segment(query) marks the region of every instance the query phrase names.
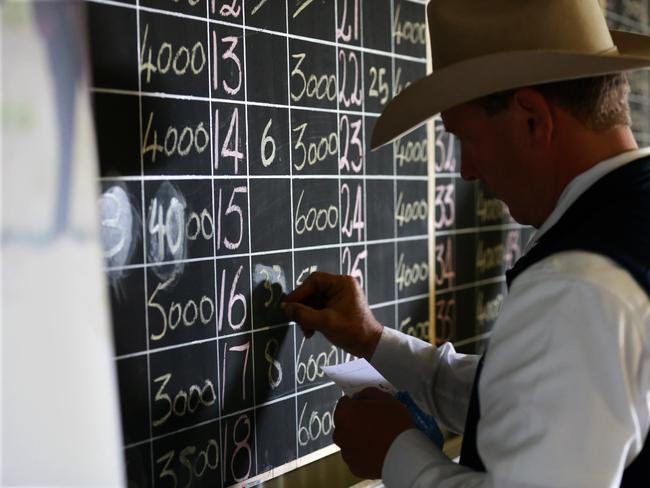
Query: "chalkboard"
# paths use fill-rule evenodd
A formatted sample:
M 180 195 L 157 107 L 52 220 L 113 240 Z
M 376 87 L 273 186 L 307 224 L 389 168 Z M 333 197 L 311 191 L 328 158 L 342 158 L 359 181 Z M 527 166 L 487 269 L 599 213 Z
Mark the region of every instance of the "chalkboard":
M 426 74 L 425 2 L 410 0 L 215 1 L 211 0 L 88 0 L 87 5 L 94 79 L 92 90 L 102 184 L 100 204 L 107 276 L 110 290 L 127 475 L 130 486 L 224 486 L 271 478 L 333 452 L 333 410 L 341 391 L 324 378 L 320 366 L 350 360 L 350 356 L 318 335 L 309 340 L 278 309 L 281 297 L 316 270 L 351 274 L 361 282 L 375 315 L 386 325 L 429 339 L 429 253 L 430 213 L 427 128 L 419 129 L 390 147 L 370 153 L 370 133 L 383 107 L 399 90 Z
M 107 275 L 110 287 L 127 475 L 131 486 L 228 485 L 272 478 L 332 452 L 332 412 L 341 392 L 323 377 L 320 366 L 350 360 L 350 356 L 318 335 L 308 341 L 277 309 L 282 296 L 316 270 L 353 274 L 363 286 L 374 314 L 383 324 L 436 343 L 451 341 L 460 352 L 479 353 L 484 348 L 506 292 L 504 273 L 520 256 L 533 230 L 513 222 L 506 207 L 477 183 L 460 179 L 458 144 L 446 133 L 439 118 L 378 151 L 370 152 L 370 133 L 381 110 L 394 95 L 427 72 L 425 3 L 413 0 L 304 0 L 300 1 L 230 0 L 87 0 L 94 79 L 93 97 L 103 193 L 100 203 Z M 650 83 L 646 72 L 630 74 L 635 135 L 641 144 L 650 144 Z M 609 0 L 606 13 L 611 27 L 648 31 L 648 1 Z

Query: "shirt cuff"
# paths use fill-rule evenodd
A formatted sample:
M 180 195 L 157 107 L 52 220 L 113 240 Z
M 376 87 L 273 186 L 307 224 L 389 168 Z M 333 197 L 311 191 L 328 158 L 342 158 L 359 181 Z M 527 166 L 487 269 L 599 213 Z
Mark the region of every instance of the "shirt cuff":
M 421 340 L 385 326 L 381 336 L 370 361 L 371 365 L 376 369 L 390 382 L 399 389 L 404 389 L 404 383 L 410 381 L 414 375 L 420 377 L 427 374 L 437 358 L 428 354 L 422 355 L 423 350 L 427 350 L 434 356 L 438 355 L 435 349 L 431 353 L 432 345 Z M 412 358 L 412 360 L 405 360 L 405 358 Z M 421 369 L 425 363 L 427 367 Z
M 413 349 L 411 343 L 419 340 L 389 327 L 384 326 L 380 339 L 371 358 L 370 362 L 376 369 L 383 368 L 403 367 L 403 357 L 399 354 Z
M 382 477 L 384 485 L 388 488 L 412 487 L 424 469 L 437 465 L 453 463 L 420 431 L 416 429 L 409 429 L 397 436 L 391 445 L 384 460 L 382 468 Z

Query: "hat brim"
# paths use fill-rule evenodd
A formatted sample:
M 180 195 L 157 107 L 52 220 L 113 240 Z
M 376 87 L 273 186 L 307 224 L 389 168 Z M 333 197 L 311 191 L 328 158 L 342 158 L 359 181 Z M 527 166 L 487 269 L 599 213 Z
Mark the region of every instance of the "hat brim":
M 650 36 L 618 31 L 610 31 L 618 52 L 614 54 L 584 54 L 560 51 L 516 51 L 492 54 L 457 63 L 438 70 L 411 84 L 401 92 L 385 107 L 373 130 L 371 148 L 375 149 L 396 139 L 419 126 L 438 113 L 466 102 L 488 95 L 515 88 L 545 83 L 627 71 L 650 66 Z

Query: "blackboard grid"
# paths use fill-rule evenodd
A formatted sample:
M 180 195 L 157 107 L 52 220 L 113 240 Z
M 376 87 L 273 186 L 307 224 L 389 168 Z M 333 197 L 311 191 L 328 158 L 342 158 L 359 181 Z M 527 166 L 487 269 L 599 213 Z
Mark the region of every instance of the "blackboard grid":
M 252 293 L 253 287 L 253 271 L 252 258 L 250 254 L 252 251 L 251 239 L 252 233 L 251 223 L 250 184 L 250 168 L 249 145 L 248 142 L 245 146 L 247 166 L 247 203 L 249 210 L 247 214 L 248 220 L 248 233 L 249 245 L 248 243 L 249 254 L 248 259 L 250 272 L 249 275 L 249 286 Z M 244 69 L 244 108 L 246 115 L 246 134 L 249 134 L 248 99 L 248 84 L 246 79 L 248 75 Z M 251 354 L 253 385 L 257 384 L 255 378 L 256 373 L 255 362 L 255 354 Z M 258 451 L 258 446 L 257 429 L 253 429 L 253 434 L 256 454 Z M 247 67 L 246 56 L 246 42 L 243 42 L 243 65 Z M 255 352 L 255 334 L 251 334 L 251 348 Z M 253 405 L 257 406 L 256 392 L 256 388 L 253 386 Z M 246 11 L 242 8 L 242 21 L 244 26 L 246 26 Z M 250 310 L 251 314 L 250 319 L 252 324 L 254 324 L 254 306 Z M 252 411 L 255 426 L 257 424 L 256 419 L 256 410 L 254 407 Z M 255 465 L 255 473 L 258 473 L 257 454 L 254 461 Z M 205 10 L 209 12 L 207 2 Z
M 396 68 L 395 57 L 391 56 L 391 77 L 393 89 L 394 91 L 395 84 Z M 397 175 L 397 157 L 396 145 L 392 144 L 392 150 L 393 174 Z M 391 31 L 395 33 L 395 0 L 391 0 Z M 394 306 L 394 326 L 399 329 L 399 306 Z M 398 222 L 395 218 L 393 221 L 393 236 L 397 237 Z M 396 279 L 394 285 L 394 300 L 398 301 L 398 284 Z M 395 54 L 395 39 L 393 34 L 391 37 L 391 53 Z M 397 192 L 397 181 L 393 180 L 393 192 L 394 200 L 396 200 Z M 398 244 L 396 240 L 393 245 L 394 249 L 394 256 L 398 256 Z
M 368 223 L 367 212 L 368 203 L 367 198 L 367 187 L 366 182 L 367 174 L 365 161 L 362 166 L 363 182 L 363 221 Z M 363 13 L 364 3 L 361 3 L 361 11 L 359 18 L 360 45 L 362 48 L 365 44 L 364 33 L 364 11 Z M 367 134 L 365 124 L 362 124 L 362 147 L 367 147 Z M 364 255 L 367 256 L 368 252 L 368 240 L 367 227 L 364 231 L 364 235 L 363 239 L 364 243 Z M 362 117 L 365 117 L 366 111 L 366 101 L 365 96 L 362 99 L 362 103 L 361 107 Z M 364 261 L 364 271 L 363 276 L 368 277 L 368 261 L 367 257 Z M 364 76 L 361 76 L 361 93 L 366 94 Z M 365 54 L 363 50 L 361 50 L 361 66 L 365 68 Z M 367 283 L 364 282 L 364 289 L 366 296 L 368 292 Z
M 215 298 L 215 303 L 218 303 L 217 291 L 218 289 L 218 282 L 216 240 L 212 238 L 213 265 Z M 211 137 L 210 144 L 210 167 L 211 179 L 215 180 L 215 150 L 219 150 L 215 147 L 215 141 Z M 220 348 L 218 340 L 214 340 L 214 344 L 216 352 L 217 364 L 216 372 L 218 384 L 221 385 L 223 380 L 221 376 L 221 371 L 218 365 L 221 364 Z M 220 419 L 223 415 L 221 402 L 217 402 L 218 406 L 218 421 L 217 419 L 219 438 L 219 442 L 223 450 L 222 439 L 224 438 Z M 206 24 L 206 45 L 210 46 L 210 39 L 209 6 L 207 1 L 205 16 L 208 21 Z M 208 93 L 211 95 L 207 98 L 211 103 L 212 95 L 211 91 L 212 69 L 212 63 L 208 63 Z M 212 105 L 210 104 L 209 116 L 210 128 L 210 134 L 214 136 L 214 125 Z M 214 185 L 211 183 L 212 215 L 215 215 L 215 194 Z M 215 320 L 214 331 L 215 338 L 219 337 L 219 325 Z M 223 486 L 224 472 L 224 468 L 222 462 L 220 477 Z M 155 480 L 155 473 L 152 473 L 152 480 Z
M 294 250 L 291 248 L 277 250 L 225 255 L 213 257 L 204 257 L 174 260 L 165 261 L 165 265 L 172 264 L 185 264 L 201 262 L 228 260 L 240 257 L 251 257 L 285 253 Z M 413 241 L 421 241 L 428 236 L 424 234 L 419 235 L 407 236 L 393 239 L 382 239 L 368 240 L 365 244 L 372 244 L 401 243 Z M 517 229 L 522 228 L 516 224 L 505 226 L 491 226 L 487 228 L 483 228 L 463 229 L 457 233 L 452 230 L 441 231 L 440 235 L 452 235 L 472 233 L 474 231 L 487 230 Z M 160 266 L 158 263 L 145 263 L 140 264 L 117 266 L 107 266 L 103 269 L 107 272 L 124 271 L 139 269 L 154 268 Z M 339 244 L 305 246 L 300 248 L 301 251 L 310 251 L 337 248 L 344 248 L 349 244 L 345 243 Z M 116 181 L 112 177 L 109 181 Z
M 292 108 L 290 84 L 290 73 L 287 69 L 287 101 L 289 110 L 288 119 L 289 117 L 288 132 L 288 140 L 291 141 L 292 115 Z M 295 252 L 291 251 L 292 267 L 292 283 L 296 283 L 296 267 Z M 299 429 L 298 420 L 298 396 L 294 396 L 294 409 L 296 421 L 295 426 L 296 433 Z M 291 221 L 295 222 L 294 209 L 294 204 L 293 185 L 290 185 L 291 213 Z M 292 331 L 294 343 L 294 358 L 298 358 L 297 345 L 297 332 L 295 326 Z M 289 151 L 289 169 L 291 178 L 294 179 L 293 162 L 293 158 L 292 151 Z M 289 9 L 285 9 L 285 28 L 288 35 L 289 29 Z M 297 435 L 295 441 L 295 452 L 299 453 L 299 440 Z M 294 391 L 298 392 L 298 384 L 296 375 L 294 375 Z M 293 250 L 295 247 L 294 233 L 292 231 L 291 236 L 291 244 Z M 287 53 L 290 53 L 289 37 L 287 34 L 286 43 Z
M 137 103 L 138 131 L 137 138 L 139 167 L 137 171 L 129 165 L 135 154 L 126 152 L 118 126 L 114 134 L 99 124 L 100 148 L 112 147 L 111 152 L 101 151 L 102 169 L 100 180 L 103 187 L 118 186 L 128 190 L 137 187 L 138 191 L 129 194 L 138 200 L 137 213 L 142 255 L 135 260 L 117 261 L 107 260 L 106 271 L 109 276 L 119 276 L 127 284 L 133 282 L 132 288 L 136 289 L 135 276 L 142 282 L 140 288 L 145 304 L 130 294 L 113 300 L 115 311 L 126 317 L 125 300 L 127 305 L 135 300 L 140 302 L 142 321 L 133 316 L 129 325 L 133 330 L 142 327 L 142 343 L 132 342 L 119 347 L 115 356 L 116 364 L 125 372 L 120 376 L 123 410 L 128 422 L 138 425 L 137 429 L 129 427 L 126 431 L 125 450 L 129 480 L 135 484 L 164 486 L 177 476 L 181 483 L 187 480 L 182 459 L 190 460 L 203 469 L 204 481 L 210 480 L 217 484 L 229 485 L 245 472 L 249 464 L 246 452 L 250 454 L 250 477 L 270 477 L 270 468 L 284 470 L 301 465 L 331 451 L 330 445 L 331 409 L 339 394 L 329 381 L 304 379 L 315 374 L 311 362 L 328 350 L 322 339 L 315 339 L 309 343 L 301 341 L 303 335 L 293 327 L 281 322 L 258 327 L 258 310 L 252 300 L 244 310 L 247 315 L 246 325 L 240 330 L 235 330 L 226 325 L 231 318 L 219 317 L 219 313 L 227 315 L 228 311 L 218 311 L 222 308 L 224 289 L 227 303 L 233 277 L 238 265 L 243 265 L 244 269 L 239 286 L 247 288 L 251 299 L 255 292 L 253 275 L 255 264 L 270 262 L 288 257 L 291 269 L 286 271 L 294 286 L 299 277 L 304 278 L 304 264 L 310 260 L 335 256 L 334 261 L 321 263 L 323 269 L 341 272 L 358 272 L 366 291 L 370 285 L 369 273 L 377 273 L 377 266 L 371 269 L 367 256 L 382 246 L 391 246 L 395 255 L 400 245 L 412 244 L 426 253 L 427 229 L 398 236 L 397 228 L 388 213 L 384 220 L 393 230 L 387 234 L 380 233 L 371 239 L 367 234 L 368 219 L 377 200 L 389 199 L 394 210 L 396 182 L 424 184 L 429 180 L 426 173 L 399 172 L 393 160 L 390 172 L 368 171 L 366 155 L 363 150 L 368 142 L 369 132 L 380 111 L 369 110 L 366 102 L 367 82 L 367 63 L 373 64 L 374 55 L 391 62 L 389 86 L 394 94 L 395 59 L 423 66 L 425 61 L 422 57 L 395 52 L 394 42 L 390 41 L 390 48 L 385 50 L 365 46 L 366 15 L 374 15 L 375 5 L 369 10 L 364 10 L 364 2 L 359 2 L 359 27 L 358 40 L 345 41 L 337 38 L 329 40 L 292 33 L 288 3 L 283 13 L 284 33 L 281 27 L 266 29 L 248 25 L 246 4 L 242 5 L 241 23 L 225 21 L 214 17 L 210 1 L 197 4 L 206 11 L 204 16 L 185 13 L 190 7 L 185 4 L 183 13 L 174 13 L 145 0 L 134 0 L 130 3 L 107 0 L 87 0 L 94 10 L 95 17 L 110 26 L 111 16 L 114 12 L 133 14 L 133 25 L 121 24 L 114 29 L 123 37 L 135 37 L 138 78 L 137 83 L 103 83 L 104 78 L 98 77 L 92 91 L 96 99 L 104 102 L 95 115 L 99 118 L 113 107 L 118 121 L 122 106 Z M 334 61 L 331 65 L 336 82 L 335 106 L 312 106 L 304 101 L 293 102 L 291 71 L 295 65 L 287 65 L 285 101 L 251 99 L 249 84 L 251 73 L 243 68 L 249 67 L 248 36 L 269 36 L 263 39 L 281 38 L 290 64 L 292 49 L 324 49 L 323 53 L 331 52 Z M 255 249 L 254 238 L 259 225 L 252 210 L 254 194 L 251 189 L 264 187 L 283 188 L 288 181 L 287 214 L 293 228 L 296 217 L 296 190 L 335 184 L 337 216 L 335 240 L 330 242 L 308 241 L 295 242 L 296 233 L 292 230 L 284 247 Z M 183 205 L 187 205 L 185 220 L 196 225 L 195 236 L 202 231 L 212 235 L 214 227 L 202 228 L 201 205 L 212 219 L 225 218 L 223 212 L 230 204 L 226 200 L 231 197 L 231 188 L 245 185 L 246 196 L 236 193 L 242 199 L 236 204 L 242 206 L 243 223 L 246 228 L 241 246 L 227 251 L 215 236 L 203 241 L 192 241 L 182 254 L 170 254 L 167 248 L 158 257 L 154 251 L 165 246 L 160 239 L 174 240 L 169 234 L 149 243 L 152 235 L 163 235 L 152 229 L 161 225 L 152 215 L 156 213 L 155 199 L 170 191 L 173 198 L 183 198 Z M 207 61 L 200 83 L 193 83 L 169 85 L 161 74 L 143 68 L 144 59 L 143 37 L 146 30 L 147 49 L 163 49 L 167 41 L 176 48 L 185 45 L 181 34 L 186 27 L 193 42 L 205 42 Z M 312 124 L 319 115 L 326 117 L 333 117 L 337 126 L 336 169 L 334 173 L 329 173 L 323 169 L 307 174 L 295 170 L 296 119 L 306 118 Z M 253 113 L 260 112 L 286 113 L 288 124 L 285 133 L 291 150 L 287 151 L 288 165 L 286 173 L 267 174 L 252 170 L 254 146 L 259 143 L 260 134 L 255 132 L 252 125 Z M 176 161 L 167 161 L 163 149 L 156 149 L 151 137 L 156 131 L 164 133 L 159 121 L 168 117 L 172 124 L 186 111 L 189 125 L 204 121 L 207 149 L 207 163 L 203 163 L 198 151 L 189 165 L 176 154 Z M 223 67 L 214 63 L 213 55 L 214 39 L 213 29 L 227 29 L 219 32 L 240 34 L 241 59 L 243 63 L 241 97 L 230 97 L 214 90 L 214 66 Z M 267 373 L 264 357 L 264 346 L 273 334 L 282 336 L 287 330 L 294 364 L 286 363 L 281 364 L 293 379 L 291 390 L 279 396 L 262 397 L 258 395 L 258 383 Z M 192 382 L 202 381 L 199 376 L 193 378 L 191 373 L 208 359 L 214 366 L 210 374 L 218 397 L 211 408 L 215 413 L 189 421 L 186 414 L 176 417 L 176 408 L 184 411 L 182 394 Z M 284 464 L 262 457 L 272 430 L 261 420 L 270 411 L 286 413 L 297 434 L 291 434 L 293 455 L 283 458 L 289 462 Z M 228 385 L 227 390 L 243 387 L 233 382 L 232 372 L 228 376 L 226 369 L 233 356 L 227 346 L 244 346 L 250 343 L 250 358 L 245 373 L 246 396 L 251 395 L 251 402 L 228 406 L 219 399 L 223 385 Z M 244 134 L 239 172 L 231 173 L 222 160 L 217 171 L 217 158 L 223 158 L 221 145 L 226 140 L 230 114 L 238 110 L 240 134 Z M 168 326 L 177 315 L 179 321 L 186 311 L 190 316 L 199 314 L 196 304 L 192 305 L 186 300 L 198 299 L 202 293 L 206 293 L 205 309 L 199 309 L 212 317 L 209 329 L 201 329 L 201 335 L 186 333 L 181 340 L 175 338 Z M 391 285 L 391 295 L 385 299 L 378 297 L 369 306 L 378 313 L 392 312 L 387 324 L 396 328 L 401 306 L 407 309 L 427 295 L 421 291 L 398 294 L 396 285 Z M 351 89 L 343 80 L 342 66 L 347 70 L 347 83 L 351 83 L 354 64 L 345 67 L 343 63 L 360 61 L 359 91 L 361 95 L 359 105 L 344 107 L 338 92 Z M 360 169 L 344 170 L 339 163 L 344 155 L 342 124 L 346 124 L 352 138 L 354 130 L 358 129 L 359 155 L 345 152 L 355 164 L 361 162 Z M 355 205 L 354 191 L 360 193 L 359 218 L 364 227 L 358 231 L 352 228 L 355 217 L 345 223 L 342 197 L 345 186 L 349 191 L 349 212 Z M 180 281 L 179 285 L 173 284 L 171 278 L 159 276 L 162 271 L 184 268 L 195 278 L 190 281 Z M 341 2 L 347 1 L 350 16 L 355 0 L 340 0 L 335 2 L 331 13 L 332 33 L 338 29 Z M 393 195 L 374 192 L 369 199 L 370 181 L 391 184 Z M 175 396 L 171 417 L 161 417 L 161 406 L 167 393 Z M 319 441 L 313 442 L 306 434 L 305 426 L 311 427 L 325 426 L 328 435 L 318 433 Z M 217 456 L 220 460 L 218 468 L 206 467 L 208 453 L 212 457 L 217 442 L 221 449 Z M 389 256 L 379 271 L 392 280 L 393 258 Z M 349 359 L 339 349 L 330 351 L 327 361 L 340 361 Z M 246 434 L 250 446 L 243 449 L 236 447 L 240 435 Z M 141 382 L 137 383 L 131 368 L 142 365 Z M 202 111 L 206 106 L 205 119 L 197 119 L 189 106 Z M 232 457 L 234 449 L 240 449 L 241 457 L 233 465 Z M 195 362 L 182 367 L 184 359 L 193 355 L 197 358 Z M 147 393 L 142 403 L 133 396 L 143 391 Z M 276 138 L 278 155 L 282 150 L 283 141 Z M 395 1 L 384 2 L 385 9 L 394 8 Z M 176 134 L 179 139 L 184 138 L 181 123 Z M 161 323 L 161 304 L 168 307 Z M 409 73 L 404 73 L 401 79 L 402 84 L 409 81 Z M 161 39 L 158 25 L 166 26 Z M 174 386 L 164 391 L 165 380 Z M 205 35 L 196 31 L 196 25 L 205 30 Z M 198 386 L 193 385 L 189 392 L 196 394 Z M 285 439 L 280 437 L 277 444 L 282 448 Z M 179 300 L 175 309 L 175 302 L 163 303 L 170 299 Z M 140 428 L 146 429 L 146 434 L 135 433 Z M 393 23 L 393 12 L 388 12 L 391 24 Z M 195 477 L 188 480 L 198 483 L 201 479 Z M 344 227 L 348 227 L 349 235 L 344 236 Z M 421 6 L 421 2 L 403 1 Z M 198 135 L 200 125 L 193 125 Z M 113 37 L 108 46 L 119 40 Z M 348 141 L 353 152 L 357 147 Z M 227 81 L 237 83 L 236 76 Z M 380 159 L 372 155 L 373 164 Z M 419 18 L 423 15 L 421 11 L 415 15 Z M 126 286 L 118 282 L 116 288 Z M 142 418 L 138 412 L 143 412 L 146 418 Z M 293 366 L 299 369 L 294 375 Z M 336 263 L 334 268 L 328 268 L 332 263 Z M 316 423 L 311 422 L 316 413 Z M 273 125 L 280 120 L 273 118 Z M 158 144 L 168 143 L 159 139 Z M 291 413 L 285 408 L 290 404 Z M 392 38 L 388 31 L 385 37 Z M 147 76 L 152 76 L 148 85 Z M 184 312 L 179 304 L 185 305 Z M 210 170 L 203 164 L 210 164 Z M 225 4 L 234 4 L 229 0 Z
M 335 67 L 336 84 L 337 90 L 341 90 L 341 84 L 339 70 L 339 48 L 338 36 L 335 36 L 334 44 L 337 61 Z M 340 124 L 341 110 L 339 96 L 337 96 L 335 101 L 336 105 L 336 110 L 337 124 Z M 334 7 L 335 30 L 338 28 L 338 2 L 335 1 L 333 5 Z M 342 244 L 341 229 L 341 217 L 339 214 L 338 225 L 338 241 L 339 249 Z M 341 166 L 339 162 L 337 166 L 337 181 L 339 189 L 341 188 Z M 341 148 L 340 137 L 337 149 L 337 161 L 341 161 Z M 343 273 L 343 267 L 342 260 L 340 257 L 339 262 L 339 266 L 338 273 Z M 338 208 L 341 209 L 341 196 L 339 190 L 338 197 Z M 292 92 L 290 88 L 288 92 Z
M 149 293 L 148 292 L 148 282 L 146 269 L 143 269 L 144 279 L 144 310 L 146 337 L 147 365 L 148 416 L 149 435 L 149 439 L 153 439 L 153 423 L 151 385 L 151 376 L 150 343 L 149 313 L 147 305 Z M 143 141 L 142 89 L 140 73 L 138 68 L 138 103 L 139 125 L 139 147 L 142 147 Z M 145 216 L 145 191 L 144 170 L 144 155 L 140 151 L 140 169 L 141 183 L 140 187 L 141 193 L 141 215 Z M 136 12 L 137 52 L 141 53 L 140 13 L 140 9 L 136 8 Z M 154 455 L 152 442 L 149 442 L 149 450 L 151 477 L 152 481 L 154 478 Z M 143 251 L 143 261 L 146 266 L 147 263 L 147 251 L 144 237 L 142 241 Z M 146 225 L 144 217 L 142 220 L 142 236 L 146 236 Z M 136 0 L 138 7 L 140 0 Z M 121 415 L 126 415 L 123 411 Z

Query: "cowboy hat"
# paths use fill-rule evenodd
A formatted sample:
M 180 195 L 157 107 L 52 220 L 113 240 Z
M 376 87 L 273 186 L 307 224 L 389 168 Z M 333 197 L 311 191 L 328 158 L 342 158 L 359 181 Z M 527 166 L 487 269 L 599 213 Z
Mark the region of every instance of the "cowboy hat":
M 430 0 L 427 9 L 433 72 L 404 89 L 384 109 L 375 126 L 372 136 L 371 148 L 375 149 L 405 134 L 439 112 L 480 97 L 515 88 L 551 82 L 613 73 L 650 66 L 650 36 L 609 30 L 598 0 Z

